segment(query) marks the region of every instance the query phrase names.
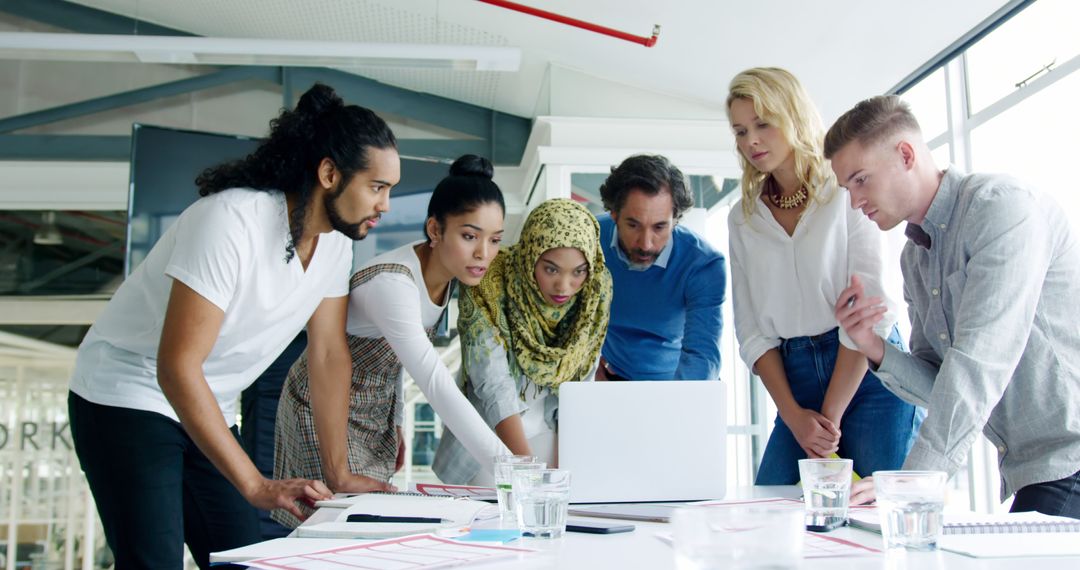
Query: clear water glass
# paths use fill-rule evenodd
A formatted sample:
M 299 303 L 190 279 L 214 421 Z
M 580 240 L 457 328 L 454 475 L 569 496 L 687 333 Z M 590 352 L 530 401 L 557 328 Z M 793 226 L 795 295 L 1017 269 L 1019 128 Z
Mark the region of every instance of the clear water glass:
M 805 521 L 807 525 L 826 526 L 847 520 L 852 474 L 852 459 L 828 459 L 802 459 L 798 462 L 805 503 Z
M 513 497 L 515 502 L 518 528 L 522 531 L 523 536 L 539 538 L 560 538 L 565 531 L 570 493 L 570 471 L 560 469 L 548 469 L 532 470 L 520 469 L 513 472 Z
M 528 455 L 502 455 L 494 457 L 494 478 L 501 521 L 508 524 L 516 524 L 516 519 L 512 488 L 512 475 L 514 471 L 519 469 L 534 470 L 544 469 L 547 465 L 534 456 Z
M 944 505 L 947 473 L 938 471 L 875 471 L 873 477 L 884 545 L 886 549 L 899 548 L 920 551 L 936 551 L 942 528 L 942 513 Z
M 675 510 L 672 517 L 672 537 L 677 570 L 727 570 L 797 568 L 801 563 L 805 532 L 802 510 L 755 507 L 686 506 Z

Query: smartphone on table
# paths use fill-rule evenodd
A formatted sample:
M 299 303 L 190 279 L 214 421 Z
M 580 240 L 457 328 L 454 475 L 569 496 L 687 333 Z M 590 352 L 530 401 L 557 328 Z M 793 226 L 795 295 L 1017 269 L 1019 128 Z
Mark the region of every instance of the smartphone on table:
M 572 519 L 567 521 L 566 530 L 569 532 L 576 532 L 596 534 L 612 534 L 617 533 L 630 532 L 636 529 L 634 525 L 618 522 L 607 522 L 601 521 Z

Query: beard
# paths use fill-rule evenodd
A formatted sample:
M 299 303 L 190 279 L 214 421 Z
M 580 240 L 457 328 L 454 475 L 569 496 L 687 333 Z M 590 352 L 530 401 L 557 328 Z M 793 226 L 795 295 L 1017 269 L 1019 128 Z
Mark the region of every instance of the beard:
M 618 242 L 619 246 L 629 259 L 629 268 L 633 270 L 640 271 L 649 269 L 659 256 L 662 250 L 651 251 L 640 249 L 635 249 L 627 248 L 620 238 Z M 648 261 L 643 262 L 637 261 L 637 257 L 647 257 Z
M 367 236 L 367 228 L 364 223 L 370 218 L 366 218 L 357 223 L 351 223 L 345 220 L 341 215 L 336 203 L 343 193 L 345 187 L 343 186 L 335 192 L 326 195 L 324 199 L 324 206 L 332 228 L 355 241 L 362 240 Z

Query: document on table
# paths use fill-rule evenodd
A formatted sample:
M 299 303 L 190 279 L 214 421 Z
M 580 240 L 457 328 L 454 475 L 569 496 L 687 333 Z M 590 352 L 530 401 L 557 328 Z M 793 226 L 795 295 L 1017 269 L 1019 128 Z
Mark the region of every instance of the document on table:
M 310 570 L 314 568 L 330 567 L 345 569 L 351 568 L 377 570 L 407 568 L 414 570 L 437 568 L 523 556 L 536 551 L 526 548 L 458 542 L 428 534 L 310 552 L 252 560 L 245 563 L 248 567 L 266 570 Z
M 496 489 L 492 487 L 468 486 L 438 484 L 426 483 L 416 483 L 414 488 L 416 493 L 427 496 L 467 498 L 475 500 L 486 501 L 497 501 Z
M 259 558 L 286 556 L 355 545 L 355 539 L 294 538 L 289 537 L 269 540 L 225 551 L 209 553 L 210 564 L 237 563 Z
M 816 533 L 806 532 L 803 545 L 803 558 L 821 558 L 878 555 L 882 550 L 866 546 L 847 540 Z M 653 536 L 662 541 L 673 546 L 673 537 L 671 533 L 657 533 Z
M 1080 556 L 1080 537 L 1075 533 L 1062 533 L 1055 532 L 1051 533 L 978 534 L 959 534 L 942 536 L 938 544 L 941 549 L 976 558 L 1041 557 Z M 1076 561 L 1080 567 L 1080 557 Z
M 380 539 L 424 533 L 447 528 L 458 528 L 470 525 L 481 511 L 488 509 L 496 512 L 496 507 L 487 503 L 465 499 L 369 493 L 350 498 L 346 509 L 340 513 L 335 521 L 300 525 L 296 531 L 296 536 L 310 538 L 349 538 Z M 347 522 L 349 515 L 372 515 L 388 517 L 418 517 L 432 520 L 425 522 Z

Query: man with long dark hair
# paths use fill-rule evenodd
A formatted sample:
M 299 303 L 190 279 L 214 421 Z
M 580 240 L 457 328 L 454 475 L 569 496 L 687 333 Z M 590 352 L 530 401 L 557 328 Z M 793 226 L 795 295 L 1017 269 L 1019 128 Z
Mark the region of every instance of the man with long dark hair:
M 271 124 L 270 136 L 251 156 L 207 170 L 196 180 L 202 198 L 183 212 L 113 297 L 80 346 L 69 396 L 72 436 L 119 568 L 181 568 L 185 541 L 200 567 L 207 568 L 209 552 L 242 546 L 260 540 L 254 508 L 283 508 L 300 514 L 295 501 L 320 499 L 330 494 L 323 482 L 303 479 L 271 480 L 263 477 L 238 444 L 235 425 L 237 396 L 273 361 L 306 324 L 313 380 L 348 389 L 351 361 L 344 335 L 352 239 L 362 239 L 389 207 L 388 193 L 401 176 L 395 138 L 383 120 L 367 109 L 347 105 L 328 87 L 318 84 L 302 96 L 295 110 L 285 110 Z M 347 399 L 314 401 L 331 415 L 346 413 Z M 360 479 L 352 489 L 385 489 L 387 484 Z

